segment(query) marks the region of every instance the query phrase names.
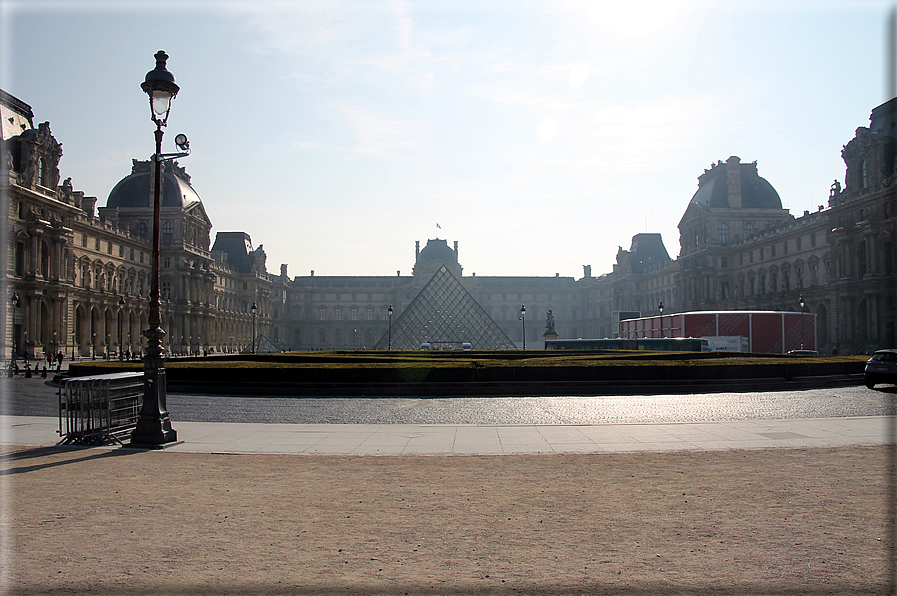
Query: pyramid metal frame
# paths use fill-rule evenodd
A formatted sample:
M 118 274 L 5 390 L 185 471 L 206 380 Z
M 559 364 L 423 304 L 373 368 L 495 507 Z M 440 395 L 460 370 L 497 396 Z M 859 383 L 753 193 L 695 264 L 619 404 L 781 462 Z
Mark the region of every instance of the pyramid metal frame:
M 515 345 L 460 282 L 446 267 L 442 266 L 413 299 L 391 326 L 391 345 L 394 350 L 418 350 L 423 343 L 429 343 L 433 349 L 460 349 L 463 343 L 470 343 L 476 350 L 509 350 L 518 349 Z M 377 343 L 373 349 L 386 350 L 389 343 L 389 331 Z

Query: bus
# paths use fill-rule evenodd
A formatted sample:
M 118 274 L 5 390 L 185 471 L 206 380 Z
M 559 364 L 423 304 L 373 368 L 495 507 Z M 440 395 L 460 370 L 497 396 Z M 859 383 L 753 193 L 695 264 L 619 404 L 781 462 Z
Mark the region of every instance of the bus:
M 618 338 L 614 339 L 562 339 L 545 341 L 545 350 L 570 350 L 585 351 L 608 350 L 634 350 L 657 351 L 682 351 L 705 352 L 711 351 L 708 340 L 701 338 L 639 338 L 635 339 Z

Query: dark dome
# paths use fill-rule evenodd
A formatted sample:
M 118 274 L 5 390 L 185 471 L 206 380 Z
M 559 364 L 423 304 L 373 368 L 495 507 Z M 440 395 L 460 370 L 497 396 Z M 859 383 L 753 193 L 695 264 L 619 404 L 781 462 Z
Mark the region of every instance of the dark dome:
M 417 264 L 422 264 L 437 260 L 452 264 L 458 264 L 457 252 L 448 247 L 446 239 L 429 239 L 425 248 L 421 250 L 417 258 Z
M 110 208 L 153 208 L 151 190 L 153 171 L 152 162 L 133 160 L 132 173 L 120 181 L 112 190 L 109 195 L 106 206 Z M 200 197 L 190 185 L 190 178 L 183 169 L 173 162 L 167 162 L 163 164 L 162 182 L 162 207 L 176 207 L 185 209 L 197 202 L 201 202 Z
M 738 158 L 732 157 L 725 163 L 719 162 L 714 165 L 699 178 L 700 184 L 699 189 L 690 200 L 706 208 L 726 208 L 730 207 L 728 195 L 728 170 L 732 168 L 738 168 L 741 187 L 741 207 L 747 209 L 782 209 L 781 199 L 772 185 L 765 179 L 758 175 L 756 162 L 750 163 L 739 163 Z

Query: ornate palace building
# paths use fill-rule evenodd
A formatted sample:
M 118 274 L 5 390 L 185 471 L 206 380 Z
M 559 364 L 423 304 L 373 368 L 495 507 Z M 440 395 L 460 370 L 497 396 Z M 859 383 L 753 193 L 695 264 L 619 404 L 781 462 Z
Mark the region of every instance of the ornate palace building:
M 13 355 L 39 357 L 48 352 L 62 352 L 69 357 L 100 357 L 125 353 L 139 354 L 145 342 L 141 331 L 147 327 L 151 246 L 152 204 L 150 162 L 133 161 L 132 172 L 113 188 L 104 207 L 96 208 L 97 199 L 73 188 L 71 177 L 61 181 L 59 166 L 62 150 L 46 122 L 34 127 L 31 107 L 0 90 L 0 111 L 4 157 L 0 174 L 3 208 L 9 214 L 3 242 L 7 307 L 4 322 L 4 358 Z M 185 170 L 172 161 L 164 164 L 161 219 L 160 289 L 166 349 L 175 354 L 238 351 L 251 344 L 253 336 L 268 334 L 272 318 L 284 312 L 276 300 L 283 295 L 283 279 L 267 274 L 262 246 L 253 251 L 249 236 L 241 232 L 221 234 L 210 250 L 211 222 Z M 257 314 L 251 312 L 251 304 L 258 303 Z
M 376 349 L 388 344 L 392 324 L 403 330 L 402 347 L 429 340 L 430 318 L 438 317 L 441 337 L 456 327 L 459 342 L 487 327 L 490 345 L 541 348 L 547 311 L 551 310 L 559 338 L 614 337 L 622 313 L 656 314 L 662 300 L 665 314 L 701 310 L 800 310 L 800 297 L 816 316 L 818 342 L 823 349 L 857 353 L 897 344 L 895 321 L 897 205 L 897 98 L 873 109 L 869 128 L 861 126 L 842 152 L 847 174 L 831 186 L 828 204 L 795 218 L 784 208 L 774 187 L 760 176 L 757 163 L 744 163 L 736 156 L 713 164 L 698 177 L 698 190 L 686 205 L 680 224 L 679 258 L 671 260 L 659 234 L 635 234 L 629 250 L 619 249 L 612 271 L 595 277 L 587 264 L 581 277 L 487 277 L 463 274 L 458 245 L 439 238 L 416 243 L 411 275 L 379 276 L 288 276 L 285 264 L 277 275 L 267 273 L 265 252 L 244 232 L 218 232 L 211 243 L 212 222 L 186 171 L 175 162 L 165 163 L 161 225 L 161 291 L 166 349 L 173 353 L 234 352 L 249 349 L 254 338 L 265 337 L 268 345 L 283 350 Z M 105 206 L 97 207 L 97 199 L 73 188 L 71 178 L 60 179 L 61 148 L 46 122 L 35 127 L 30 106 L 0 90 L 0 129 L 3 141 L 2 206 L 8 215 L 2 247 L 6 271 L 3 283 L 8 306 L 3 320 L 4 359 L 12 354 L 38 356 L 50 351 L 85 357 L 141 351 L 147 325 L 152 211 L 149 162 L 133 161 L 131 172 L 110 191 Z M 453 326 L 448 319 L 462 315 L 468 323 Z

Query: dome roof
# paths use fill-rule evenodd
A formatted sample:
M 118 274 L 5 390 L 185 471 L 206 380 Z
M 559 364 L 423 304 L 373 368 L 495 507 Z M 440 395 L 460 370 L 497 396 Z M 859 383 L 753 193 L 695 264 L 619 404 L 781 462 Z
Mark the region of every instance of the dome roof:
M 110 192 L 107 202 L 106 207 L 111 208 L 152 208 L 153 204 L 151 194 L 153 170 L 151 161 L 143 161 L 133 160 L 132 173 L 120 181 Z M 183 168 L 178 166 L 175 162 L 164 162 L 163 166 L 162 181 L 162 207 L 176 207 L 185 209 L 202 200 L 190 184 L 190 178 Z
M 730 157 L 726 163 L 720 162 L 711 166 L 710 170 L 705 170 L 703 175 L 699 177 L 699 188 L 690 201 L 707 208 L 729 208 L 738 206 L 730 204 L 730 172 L 734 174 L 733 170 L 737 170 L 737 178 L 740 182 L 741 208 L 748 209 L 782 209 L 781 199 L 772 185 L 765 179 L 759 176 L 756 162 L 742 164 L 737 157 Z
M 422 264 L 437 260 L 440 260 L 450 264 L 458 264 L 458 256 L 456 252 L 449 247 L 446 240 L 442 239 L 428 239 L 426 247 L 420 251 L 416 261 L 417 264 Z

